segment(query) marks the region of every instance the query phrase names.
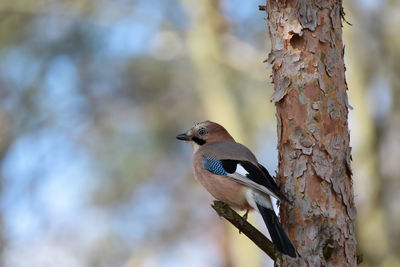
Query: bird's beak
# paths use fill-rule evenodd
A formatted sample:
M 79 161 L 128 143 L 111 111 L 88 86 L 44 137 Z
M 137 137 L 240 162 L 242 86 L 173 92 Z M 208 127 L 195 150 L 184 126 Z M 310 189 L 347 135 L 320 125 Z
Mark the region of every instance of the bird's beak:
M 175 137 L 179 140 L 187 141 L 191 141 L 192 139 L 192 137 L 187 135 L 185 134 L 187 133 L 182 133 L 184 134 L 180 134 Z

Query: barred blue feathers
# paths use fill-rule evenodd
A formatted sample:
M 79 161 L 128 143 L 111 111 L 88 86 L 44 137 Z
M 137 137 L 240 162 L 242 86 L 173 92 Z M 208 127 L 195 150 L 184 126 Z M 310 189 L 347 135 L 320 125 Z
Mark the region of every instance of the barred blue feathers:
M 203 164 L 205 169 L 215 174 L 220 175 L 227 175 L 227 173 L 223 167 L 223 165 L 221 161 L 208 156 L 204 157 L 203 158 Z

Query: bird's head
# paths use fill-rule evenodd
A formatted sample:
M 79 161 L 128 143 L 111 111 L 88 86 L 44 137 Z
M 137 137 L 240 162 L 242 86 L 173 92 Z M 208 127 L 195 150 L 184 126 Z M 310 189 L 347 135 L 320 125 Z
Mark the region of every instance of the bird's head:
M 177 139 L 185 141 L 192 145 L 193 148 L 196 149 L 203 145 L 218 142 L 235 141 L 234 139 L 227 131 L 224 127 L 214 122 L 209 121 L 205 121 L 200 123 L 196 123 L 194 126 L 184 133 L 180 134 L 176 136 Z

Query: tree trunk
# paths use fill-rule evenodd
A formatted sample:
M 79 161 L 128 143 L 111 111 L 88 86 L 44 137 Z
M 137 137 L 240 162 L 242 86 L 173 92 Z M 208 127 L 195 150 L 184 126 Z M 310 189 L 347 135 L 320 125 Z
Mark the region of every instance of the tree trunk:
M 328 0 L 324 1 L 300 0 L 275 1 L 269 0 L 266 5 L 272 49 L 267 62 L 272 65 L 275 88 L 271 100 L 276 103 L 278 128 L 279 171 L 277 180 L 282 184 L 282 190 L 294 203 L 290 204 L 282 203 L 280 209 L 281 220 L 297 250 L 299 256 L 295 259 L 284 257 L 276 262 L 275 266 L 356 266 L 356 244 L 354 224 L 356 213 L 354 204 L 350 164 L 351 158 L 351 149 L 349 145 L 347 86 L 344 73 L 345 69 L 343 58 L 344 50 L 342 41 L 341 18 L 343 14 L 341 1 Z

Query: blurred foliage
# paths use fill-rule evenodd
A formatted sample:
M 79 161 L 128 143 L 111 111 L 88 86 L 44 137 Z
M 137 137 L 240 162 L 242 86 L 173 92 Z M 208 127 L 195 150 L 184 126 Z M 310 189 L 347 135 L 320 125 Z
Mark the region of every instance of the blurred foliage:
M 261 162 L 273 173 L 277 161 L 274 107 L 269 101 L 272 90 L 269 76 L 272 72 L 262 63 L 270 50 L 264 13 L 257 11 L 261 2 L 168 0 L 164 1 L 127 0 L 19 1 L 3 0 L 0 4 L 0 233 L 2 266 L 203 266 L 238 266 L 244 261 L 266 266 L 266 256 L 259 255 L 256 249 L 249 251 L 244 237 L 228 232 L 209 206 L 211 198 L 192 178 L 190 165 L 191 149 L 173 138 L 197 121 L 209 119 L 222 123 L 242 142 L 250 146 L 259 156 Z M 400 266 L 400 201 L 399 197 L 400 105 L 400 40 L 395 31 L 399 25 L 400 5 L 395 1 L 352 0 L 346 4 L 347 18 L 353 25 L 344 27 L 350 101 L 354 108 L 350 115 L 355 190 L 358 207 L 358 231 L 360 252 L 364 255 L 364 266 Z

